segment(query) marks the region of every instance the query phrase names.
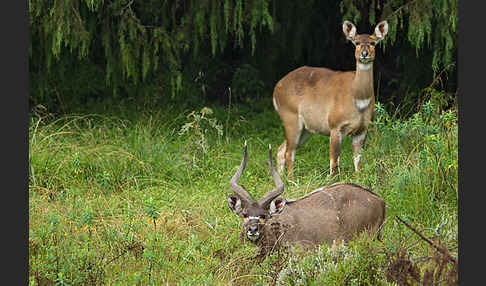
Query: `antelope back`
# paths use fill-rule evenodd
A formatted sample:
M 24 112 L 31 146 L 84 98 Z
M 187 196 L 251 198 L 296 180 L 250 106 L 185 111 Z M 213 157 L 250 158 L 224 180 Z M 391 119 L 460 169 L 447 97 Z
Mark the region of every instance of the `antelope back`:
M 319 245 L 323 242 L 331 243 L 336 240 L 348 241 L 357 235 L 365 231 L 375 234 L 381 230 L 385 217 L 385 202 L 370 190 L 358 185 L 350 183 L 340 183 L 320 188 L 300 198 L 292 200 L 286 200 L 286 205 L 280 213 L 271 217 L 266 223 L 265 228 L 266 243 L 271 245 L 277 243 L 300 244 L 304 246 L 312 246 Z
M 320 188 L 300 198 L 288 200 L 279 196 L 283 193 L 283 183 L 273 167 L 271 147 L 269 149 L 269 156 L 268 161 L 270 171 L 275 182 L 276 188 L 266 194 L 256 202 L 245 189 L 237 183 L 246 165 L 247 147 L 245 142 L 243 159 L 237 171 L 230 181 L 230 185 L 235 193 L 227 195 L 227 200 L 229 208 L 242 218 L 243 222 L 240 236 L 242 240 L 247 239 L 258 244 L 264 252 L 285 243 L 293 245 L 298 243 L 304 246 L 313 246 L 318 245 L 325 241 L 330 242 L 337 240 L 348 241 L 358 234 L 366 230 L 373 233 L 379 230 L 384 222 L 385 212 L 385 202 L 370 190 L 356 184 L 348 183 L 342 183 Z

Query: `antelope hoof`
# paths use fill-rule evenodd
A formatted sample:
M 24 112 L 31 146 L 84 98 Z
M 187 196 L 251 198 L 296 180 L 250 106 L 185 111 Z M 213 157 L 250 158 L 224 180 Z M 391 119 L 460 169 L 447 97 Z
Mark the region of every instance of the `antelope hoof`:
M 331 169 L 331 170 L 328 177 L 331 178 L 332 178 L 336 176 L 336 171 Z
M 339 167 L 337 166 L 336 165 L 333 169 L 331 166 L 329 176 L 327 177 L 331 178 L 336 177 L 339 173 Z

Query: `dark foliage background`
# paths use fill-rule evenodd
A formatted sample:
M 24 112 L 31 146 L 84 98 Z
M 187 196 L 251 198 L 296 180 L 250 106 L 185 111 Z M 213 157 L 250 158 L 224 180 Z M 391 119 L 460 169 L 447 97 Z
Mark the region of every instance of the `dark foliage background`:
M 377 100 L 405 116 L 417 110 L 433 93 L 431 89 L 441 90 L 440 99 L 446 108 L 456 104 L 457 84 L 456 74 L 457 0 L 344 0 L 340 1 L 242 0 L 103 0 L 59 0 L 55 1 L 29 0 L 29 29 L 30 35 L 29 60 L 30 108 L 42 106 L 53 112 L 66 112 L 78 106 L 106 100 L 116 103 L 125 100 L 135 100 L 143 103 L 163 100 L 180 102 L 184 104 L 199 104 L 209 102 L 227 104 L 230 97 L 233 102 L 253 103 L 257 101 L 270 102 L 274 84 L 289 71 L 303 65 L 323 66 L 339 70 L 355 69 L 352 44 L 346 41 L 341 29 L 343 20 L 349 20 L 356 24 L 359 33 L 372 33 L 377 22 L 387 19 L 390 27 L 389 34 L 378 50 L 374 69 Z

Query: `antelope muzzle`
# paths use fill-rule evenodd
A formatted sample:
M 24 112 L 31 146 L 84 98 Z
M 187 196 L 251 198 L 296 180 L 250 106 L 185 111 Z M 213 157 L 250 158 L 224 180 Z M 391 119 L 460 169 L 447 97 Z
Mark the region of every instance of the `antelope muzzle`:
M 250 241 L 254 242 L 258 240 L 260 238 L 263 231 L 264 223 L 259 217 L 250 217 L 247 221 L 244 226 L 244 230 L 246 230 L 246 236 Z

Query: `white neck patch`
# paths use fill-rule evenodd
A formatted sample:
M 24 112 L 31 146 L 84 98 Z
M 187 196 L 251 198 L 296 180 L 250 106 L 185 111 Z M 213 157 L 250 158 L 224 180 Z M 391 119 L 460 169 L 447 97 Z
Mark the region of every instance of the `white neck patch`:
M 358 64 L 359 70 L 368 70 L 372 67 L 372 63 L 364 64 L 365 63 L 360 63 Z
M 370 98 L 364 99 L 355 99 L 355 103 L 358 110 L 362 110 L 368 107 L 371 102 L 371 96 Z

